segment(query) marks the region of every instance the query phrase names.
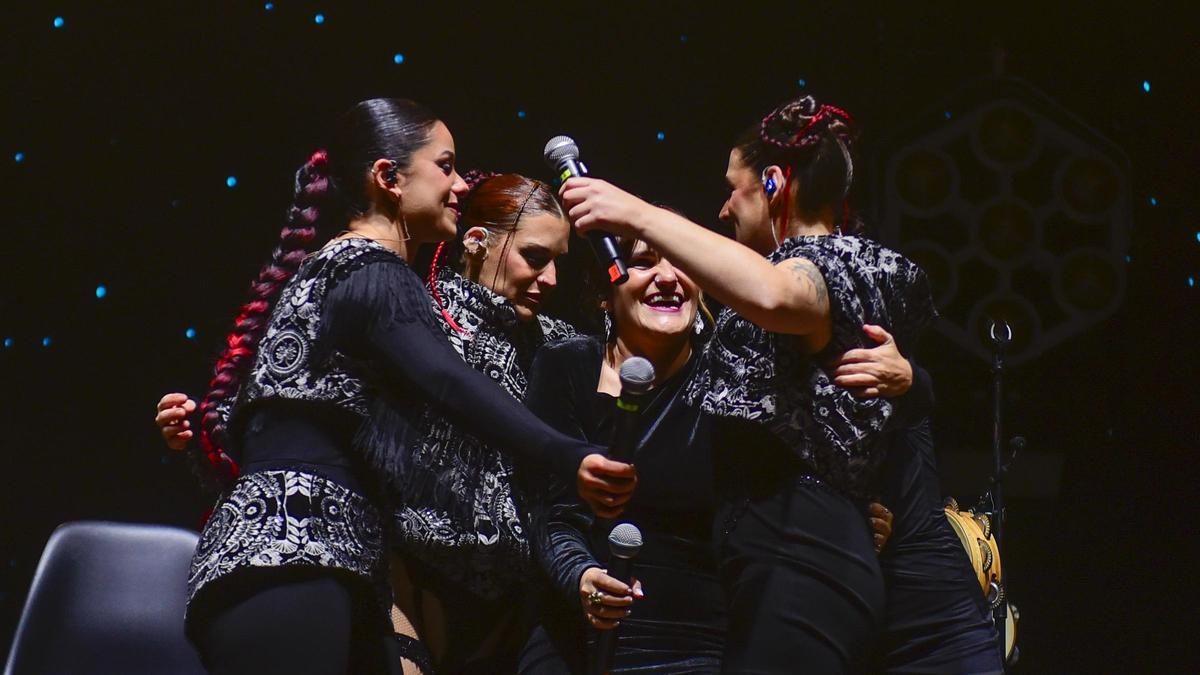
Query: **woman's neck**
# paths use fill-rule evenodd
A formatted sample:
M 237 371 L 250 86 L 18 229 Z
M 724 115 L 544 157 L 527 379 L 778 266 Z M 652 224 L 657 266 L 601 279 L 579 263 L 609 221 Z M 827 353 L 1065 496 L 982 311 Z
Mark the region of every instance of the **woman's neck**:
M 606 361 L 613 370 L 619 372 L 621 366 L 628 357 L 638 356 L 649 360 L 655 369 L 655 386 L 668 379 L 680 370 L 688 361 L 692 353 L 691 337 L 685 333 L 665 340 L 652 340 L 628 341 L 619 333 L 616 340 L 608 344 L 606 351 Z
M 836 216 L 832 207 L 825 207 L 813 214 L 791 214 L 785 236 L 788 238 L 800 236 L 825 236 L 830 235 L 836 231 Z
M 408 263 L 412 264 L 419 249 L 419 242 L 411 239 L 406 239 L 402 227 L 390 219 L 380 214 L 372 213 L 352 219 L 346 229 L 346 236 L 353 236 L 371 239 L 405 259 Z

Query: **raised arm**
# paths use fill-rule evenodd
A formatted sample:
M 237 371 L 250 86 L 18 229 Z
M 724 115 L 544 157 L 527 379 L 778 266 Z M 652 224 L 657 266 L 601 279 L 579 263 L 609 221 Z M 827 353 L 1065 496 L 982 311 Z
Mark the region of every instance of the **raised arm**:
M 802 258 L 788 259 L 774 265 L 753 250 L 664 209 L 658 208 L 604 181 L 586 178 L 571 178 L 561 187 L 560 194 L 572 220 L 580 232 L 599 229 L 644 240 L 692 277 L 705 291 L 749 320 L 770 331 L 802 335 L 817 335 L 830 330 L 830 306 L 825 281 L 816 266 Z

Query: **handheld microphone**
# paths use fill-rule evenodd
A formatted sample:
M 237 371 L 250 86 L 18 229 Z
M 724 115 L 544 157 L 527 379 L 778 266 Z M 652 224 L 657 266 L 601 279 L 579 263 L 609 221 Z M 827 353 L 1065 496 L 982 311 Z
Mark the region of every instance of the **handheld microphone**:
M 643 544 L 642 532 L 633 523 L 620 523 L 609 533 L 608 540 L 611 555 L 607 574 L 632 587 L 633 571 L 633 558 L 637 556 Z M 604 675 L 610 667 L 617 644 L 617 628 L 600 632 L 592 662 L 591 675 Z
M 634 457 L 640 435 L 640 415 L 650 389 L 655 379 L 655 370 L 652 364 L 644 358 L 635 356 L 625 360 L 619 370 L 621 389 L 616 405 L 613 436 L 608 455 L 610 459 L 630 464 Z
M 549 140 L 544 149 L 544 158 L 549 167 L 557 172 L 560 183 L 572 177 L 588 176 L 587 168 L 579 158 L 579 148 L 573 139 L 568 136 L 560 135 Z M 608 274 L 610 281 L 613 285 L 619 285 L 628 280 L 627 267 L 618 250 L 615 238 L 609 233 L 597 230 L 587 232 L 587 237 L 597 258 Z

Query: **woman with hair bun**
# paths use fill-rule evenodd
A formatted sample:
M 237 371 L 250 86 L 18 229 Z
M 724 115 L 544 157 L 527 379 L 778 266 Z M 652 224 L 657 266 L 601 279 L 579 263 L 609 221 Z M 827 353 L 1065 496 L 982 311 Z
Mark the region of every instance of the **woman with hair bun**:
M 867 398 L 835 385 L 833 371 L 841 354 L 890 335 L 863 328 L 870 323 L 892 333 L 905 351 L 934 311 L 925 275 L 903 256 L 862 238 L 839 234 L 853 175 L 853 121 L 845 111 L 806 97 L 781 105 L 745 135 L 731 151 L 726 176 L 731 190 L 719 216 L 734 227 L 735 242 L 603 182 L 586 178 L 568 179 L 559 192 L 578 230 L 602 229 L 646 241 L 726 307 L 686 389 L 687 400 L 714 417 L 714 450 L 719 499 L 715 536 L 730 625 L 722 662 L 725 672 L 856 672 L 865 668 L 884 613 L 884 587 L 869 528 L 862 515 L 876 470 L 883 458 L 883 431 L 922 399 Z
M 260 273 L 228 339 L 209 392 L 200 407 L 205 460 L 198 465 L 224 490 L 201 535 L 190 574 L 187 630 L 212 673 L 380 672 L 400 667 L 388 619 L 384 522 L 389 512 L 388 495 L 421 480 L 414 450 L 420 446 L 421 414 L 430 406 L 514 456 L 546 467 L 560 479 L 576 484 L 582 498 L 597 509 L 625 501 L 633 486 L 633 468 L 604 460 L 594 448 L 549 429 L 482 375 L 464 366 L 439 329 L 421 280 L 409 266 L 420 245 L 453 237 L 465 184 L 455 170 L 455 147 L 448 129 L 420 104 L 398 99 L 375 99 L 358 103 L 341 120 L 329 153 L 317 152 L 297 174 L 296 199 L 274 255 Z M 318 249 L 318 230 L 336 234 Z
M 516 654 L 525 637 L 524 601 L 528 593 L 532 561 L 525 508 L 513 458 L 469 432 L 469 427 L 431 405 L 421 414 L 420 441 L 414 444 L 410 480 L 395 493 L 393 586 L 396 603 L 428 647 L 438 672 L 509 672 L 516 669 Z M 557 286 L 557 262 L 567 249 L 570 229 L 552 186 L 520 175 L 468 172 L 465 178 L 471 189 L 463 198 L 463 215 L 455 238 L 437 246 L 427 280 L 438 325 L 454 350 L 472 368 L 485 374 L 516 401 L 525 399 L 528 372 L 535 351 L 548 341 L 575 334 L 571 325 L 541 313 Z M 532 473 L 544 476 L 544 468 L 525 466 Z

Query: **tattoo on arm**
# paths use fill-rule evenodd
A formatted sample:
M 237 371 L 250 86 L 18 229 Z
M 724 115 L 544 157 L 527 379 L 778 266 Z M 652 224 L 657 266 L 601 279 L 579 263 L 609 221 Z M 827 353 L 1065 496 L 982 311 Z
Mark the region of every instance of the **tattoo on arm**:
M 812 287 L 812 296 L 815 306 L 822 312 L 826 311 L 829 305 L 828 300 L 828 290 L 823 276 L 818 268 L 811 262 L 805 259 L 798 258 L 791 261 L 790 268 L 798 280 Z

